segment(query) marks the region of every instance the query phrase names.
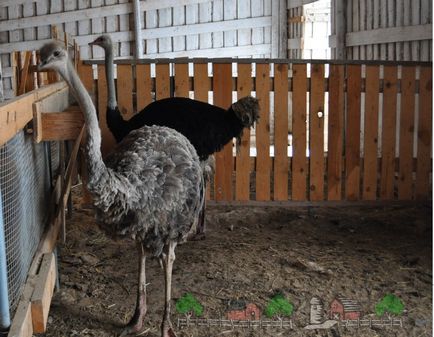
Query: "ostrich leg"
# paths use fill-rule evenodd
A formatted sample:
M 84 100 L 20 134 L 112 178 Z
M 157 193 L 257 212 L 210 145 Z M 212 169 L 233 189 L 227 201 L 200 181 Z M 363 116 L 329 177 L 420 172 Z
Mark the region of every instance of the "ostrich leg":
M 137 244 L 138 252 L 138 261 L 139 265 L 138 276 L 138 282 L 137 295 L 136 306 L 135 311 L 133 316 L 123 331 L 120 336 L 125 336 L 131 333 L 138 332 L 142 329 L 143 325 L 143 319 L 145 315 L 147 310 L 146 299 L 146 278 L 145 267 L 146 255 L 142 243 L 138 242 Z
M 176 337 L 176 334 L 174 333 L 170 319 L 171 295 L 171 287 L 172 275 L 173 263 L 175 259 L 175 248 L 177 243 L 173 241 L 170 241 L 167 247 L 167 253 L 164 254 L 163 259 L 162 258 L 165 271 L 165 303 L 164 314 L 161 329 L 162 327 L 162 337 Z

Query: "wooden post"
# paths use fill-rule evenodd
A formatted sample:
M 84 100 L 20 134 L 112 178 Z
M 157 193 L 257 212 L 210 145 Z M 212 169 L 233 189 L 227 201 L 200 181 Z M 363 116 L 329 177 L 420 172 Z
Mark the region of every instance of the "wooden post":
M 336 41 L 335 58 L 342 60 L 346 59 L 346 13 L 347 13 L 346 9 L 346 5 L 347 1 L 343 0 L 335 0 L 335 25 Z
M 3 102 L 4 100 L 3 81 L 3 77 L 2 70 L 1 58 L 0 60 L 0 102 Z

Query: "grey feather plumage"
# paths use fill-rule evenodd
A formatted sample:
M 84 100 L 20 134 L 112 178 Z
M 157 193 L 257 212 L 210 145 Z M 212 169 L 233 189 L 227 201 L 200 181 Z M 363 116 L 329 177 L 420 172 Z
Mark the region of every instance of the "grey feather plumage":
M 141 128 L 130 133 L 119 145 L 116 151 L 106 159 L 107 173 L 100 175 L 100 180 L 89 182 L 89 189 L 94 196 L 94 202 L 98 211 L 97 216 L 102 228 L 111 235 L 120 236 L 128 236 L 136 240 L 140 240 L 156 256 L 160 255 L 164 246 L 169 240 L 182 241 L 186 239 L 188 235 L 196 230 L 198 215 L 203 203 L 204 194 L 203 190 L 204 186 L 203 173 L 195 150 L 185 137 L 179 133 L 169 128 L 153 126 Z

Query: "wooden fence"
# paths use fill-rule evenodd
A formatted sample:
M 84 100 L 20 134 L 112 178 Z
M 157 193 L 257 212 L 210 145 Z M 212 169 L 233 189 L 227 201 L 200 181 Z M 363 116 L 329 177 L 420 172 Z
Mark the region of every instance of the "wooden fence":
M 372 319 L 367 319 L 349 320 L 345 320 L 339 321 L 340 326 L 349 327 L 377 327 L 398 326 L 403 327 L 403 320 L 402 318 L 396 319 L 398 318 L 391 318 L 389 319 L 376 319 L 378 320 Z
M 281 201 L 402 200 L 429 199 L 431 194 L 432 84 L 432 65 L 428 63 L 406 63 L 350 62 L 345 64 L 331 61 L 292 62 L 273 60 L 216 60 L 139 60 L 136 65 L 124 59 L 117 62 L 117 91 L 119 108 L 127 119 L 135 111 L 139 111 L 153 100 L 173 96 L 188 96 L 204 101 L 226 108 L 237 98 L 252 94 L 259 98 L 261 110 L 260 120 L 251 135 L 246 131 L 236 152 L 232 142 L 216 155 L 216 176 L 210 187 L 210 199 L 218 201 Z M 100 114 L 103 137 L 103 153 L 112 148 L 114 141 L 106 125 L 105 116 L 107 99 L 104 66 L 101 62 L 85 62 L 79 66 L 80 74 L 87 88 L 94 94 Z
M 197 318 L 177 318 L 177 327 L 201 326 L 209 327 L 213 326 L 222 327 L 231 327 L 232 329 L 239 328 L 260 328 L 264 327 L 285 328 L 293 329 L 294 328 L 292 320 L 237 320 L 219 319 Z

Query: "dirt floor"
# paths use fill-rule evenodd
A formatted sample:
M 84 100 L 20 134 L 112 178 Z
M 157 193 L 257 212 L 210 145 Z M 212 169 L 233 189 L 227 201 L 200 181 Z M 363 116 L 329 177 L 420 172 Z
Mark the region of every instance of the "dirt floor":
M 207 210 L 207 234 L 205 240 L 190 242 L 177 247 L 173 276 L 173 302 L 187 292 L 191 292 L 204 307 L 204 317 L 212 319 L 225 318 L 229 300 L 242 300 L 256 304 L 263 311 L 275 293 L 281 293 L 295 307 L 292 317 L 293 329 L 270 328 L 190 327 L 176 327 L 177 319 L 185 316 L 173 312 L 172 321 L 179 337 L 234 336 L 264 337 L 273 336 L 432 336 L 432 208 L 427 206 L 409 207 L 373 207 L 305 208 L 209 206 Z M 50 312 L 47 336 L 117 336 L 132 313 L 135 303 L 137 260 L 135 245 L 128 241 L 112 241 L 96 227 L 93 209 L 81 207 L 79 196 L 75 196 L 73 217 L 68 223 L 67 242 L 59 247 L 60 275 L 60 290 L 55 294 Z M 363 319 L 375 318 L 375 305 L 388 293 L 399 297 L 405 305 L 404 313 L 398 317 L 403 319 L 403 327 L 346 327 L 338 325 L 326 330 L 306 330 L 310 317 L 310 301 L 315 295 L 322 300 L 325 317 L 335 296 L 341 296 L 361 303 Z M 152 259 L 147 265 L 148 295 L 148 311 L 142 336 L 158 337 L 163 307 L 163 273 L 157 261 Z

